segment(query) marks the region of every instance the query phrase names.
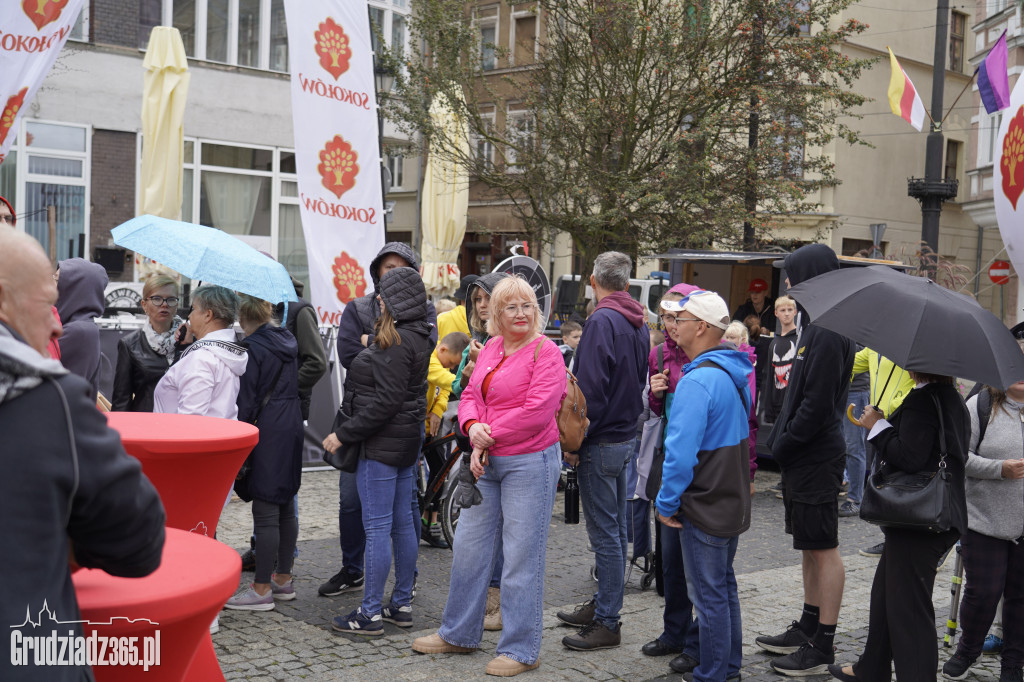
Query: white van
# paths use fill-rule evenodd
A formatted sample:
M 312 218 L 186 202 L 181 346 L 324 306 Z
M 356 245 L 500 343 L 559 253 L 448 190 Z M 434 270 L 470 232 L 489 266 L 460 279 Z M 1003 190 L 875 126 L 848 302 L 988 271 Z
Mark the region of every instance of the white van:
M 586 300 L 593 300 L 593 291 L 587 283 L 583 303 L 578 302 L 579 275 L 564 275 L 557 280 L 553 297 L 552 314 L 548 324 L 548 331 L 555 330 L 575 312 L 581 318 L 585 318 Z M 670 287 L 669 273 L 665 272 L 663 278 L 629 279 L 628 294 L 644 306 L 647 314 L 647 326 L 653 329 L 658 327 L 659 322 L 657 310 L 660 299 Z

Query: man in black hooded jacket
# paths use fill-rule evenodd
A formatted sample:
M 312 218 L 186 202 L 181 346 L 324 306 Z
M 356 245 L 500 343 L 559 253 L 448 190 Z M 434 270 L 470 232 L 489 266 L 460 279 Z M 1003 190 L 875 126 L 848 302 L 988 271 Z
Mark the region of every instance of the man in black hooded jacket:
M 813 325 L 797 300 L 800 318 L 797 351 L 782 409 L 767 442 L 782 472 L 786 532 L 792 534 L 794 549 L 802 551 L 804 602 L 802 617 L 779 636 L 760 636 L 754 641 L 765 650 L 786 655 L 771 661 L 774 671 L 793 676 L 827 673 L 827 665 L 834 663 L 833 643 L 845 578 L 844 566 L 838 551 L 838 498 L 844 467 L 845 441 L 841 427 L 855 352 L 850 340 L 836 333 Z M 786 256 L 784 263 L 789 287 L 840 267 L 836 254 L 825 244 L 810 244 Z
M 374 327 L 380 311 L 376 293 L 382 276 L 393 268 L 409 267 L 419 271 L 419 262 L 414 251 L 404 242 L 387 242 L 370 264 L 369 271 L 375 289 L 345 306 L 338 328 L 337 352 L 341 364 L 347 371 L 358 354 L 374 343 Z M 363 563 L 365 544 L 360 502 L 356 488 L 355 474 L 340 472 L 339 483 L 339 538 L 342 554 L 342 569 L 319 588 L 321 596 L 333 596 L 363 587 Z M 427 306 L 428 310 L 427 321 L 431 326 L 430 342 L 432 347 L 437 345 L 436 310 L 428 299 Z M 414 495 L 414 516 L 419 516 L 417 500 Z M 419 538 L 420 525 L 415 526 Z

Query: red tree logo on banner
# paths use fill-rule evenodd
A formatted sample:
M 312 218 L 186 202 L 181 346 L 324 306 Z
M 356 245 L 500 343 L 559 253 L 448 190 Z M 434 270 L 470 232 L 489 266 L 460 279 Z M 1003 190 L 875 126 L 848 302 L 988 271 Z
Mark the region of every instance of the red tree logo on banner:
M 336 135 L 320 152 L 319 157 L 321 162 L 318 166 L 318 171 L 322 178 L 322 185 L 340 199 L 343 194 L 354 186 L 359 170 L 358 161 L 358 153 L 352 149 L 351 144 L 344 140 L 340 135 Z
M 326 21 L 319 24 L 319 29 L 315 33 L 315 51 L 319 56 L 321 66 L 337 79 L 348 70 L 352 53 L 349 38 L 340 25 L 339 26 L 330 16 Z
M 10 132 L 20 109 L 23 105 L 28 88 L 24 86 L 17 94 L 9 98 L 4 108 L 0 114 L 0 146 L 3 145 L 9 132 Z
M 1010 122 L 1003 143 L 1002 155 L 1000 160 L 1002 175 L 1002 189 L 1004 194 L 1016 210 L 1018 201 L 1024 189 L 1024 145 L 1024 106 L 1022 106 Z
M 48 24 L 58 19 L 69 0 L 22 0 L 22 7 L 24 12 L 36 27 L 38 31 Z
M 366 290 L 366 282 L 363 269 L 357 261 L 346 252 L 342 251 L 341 255 L 335 259 L 331 269 L 334 274 L 333 283 L 336 289 L 338 300 L 346 304 L 364 295 Z

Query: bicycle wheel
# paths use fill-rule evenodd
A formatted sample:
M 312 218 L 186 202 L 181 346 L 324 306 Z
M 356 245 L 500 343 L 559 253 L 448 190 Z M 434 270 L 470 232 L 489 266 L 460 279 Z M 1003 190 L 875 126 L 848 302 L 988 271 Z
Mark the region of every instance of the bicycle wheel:
M 443 534 L 450 547 L 454 548 L 454 541 L 455 533 L 461 511 L 461 507 L 455 504 L 454 495 L 454 485 L 447 492 L 442 502 L 441 516 L 440 520 Z

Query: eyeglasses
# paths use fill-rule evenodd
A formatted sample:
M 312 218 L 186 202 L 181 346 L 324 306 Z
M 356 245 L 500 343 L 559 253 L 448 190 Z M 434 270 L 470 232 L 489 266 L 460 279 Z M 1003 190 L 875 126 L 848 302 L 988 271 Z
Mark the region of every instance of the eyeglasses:
M 677 317 L 676 322 L 677 324 L 685 322 L 703 322 L 704 320 L 697 318 L 687 318 Z
M 16 217 L 12 214 L 6 214 L 1 216 L 0 215 L 0 220 L 7 223 L 12 226 L 14 226 L 16 222 Z
M 508 315 L 512 316 L 517 315 L 521 312 L 528 315 L 532 313 L 536 308 L 537 306 L 531 303 L 527 303 L 520 306 L 518 305 L 509 305 L 504 308 L 504 312 Z
M 176 297 L 170 297 L 166 298 L 154 295 L 146 299 L 156 306 L 159 307 L 165 304 L 169 307 L 176 307 L 180 300 Z
M 664 324 L 675 324 L 679 318 L 674 315 L 666 315 L 662 314 L 660 318 Z

